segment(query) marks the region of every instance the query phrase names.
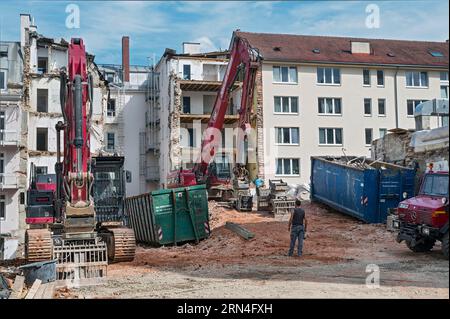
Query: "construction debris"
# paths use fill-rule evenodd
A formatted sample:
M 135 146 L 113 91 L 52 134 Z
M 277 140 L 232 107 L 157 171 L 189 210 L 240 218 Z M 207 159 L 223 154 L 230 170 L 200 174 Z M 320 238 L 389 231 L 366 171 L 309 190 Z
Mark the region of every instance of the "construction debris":
M 21 276 L 16 276 L 12 289 L 12 291 L 9 297 L 9 299 L 20 299 L 22 298 L 22 294 L 24 289 L 25 277 Z
M 9 295 L 10 295 L 9 288 L 9 284 L 5 278 L 0 274 L 0 299 L 8 299 Z
M 226 222 L 226 223 L 225 227 L 230 230 L 236 233 L 240 236 L 247 240 L 251 239 L 255 237 L 254 233 L 251 232 L 244 228 L 240 225 L 235 223 L 230 222 Z
M 36 279 L 33 284 L 32 286 L 28 292 L 25 298 L 26 299 L 33 299 L 35 296 L 37 292 L 41 285 L 42 281 L 38 279 Z

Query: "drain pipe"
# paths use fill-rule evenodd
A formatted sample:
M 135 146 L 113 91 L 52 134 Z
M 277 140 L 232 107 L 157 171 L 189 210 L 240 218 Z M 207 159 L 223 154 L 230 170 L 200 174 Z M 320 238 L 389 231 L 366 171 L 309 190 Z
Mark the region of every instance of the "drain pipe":
M 397 66 L 396 69 L 394 79 L 394 94 L 395 102 L 394 100 L 395 106 L 395 128 L 399 128 L 399 124 L 398 109 L 398 94 L 397 81 L 397 77 L 399 68 Z

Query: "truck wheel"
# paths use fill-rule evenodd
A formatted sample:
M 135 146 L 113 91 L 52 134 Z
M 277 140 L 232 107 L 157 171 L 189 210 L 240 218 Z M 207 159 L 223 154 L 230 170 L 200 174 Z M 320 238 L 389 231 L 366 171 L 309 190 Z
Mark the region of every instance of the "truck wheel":
M 449 232 L 447 231 L 443 237 L 442 242 L 442 252 L 444 256 L 448 259 L 449 259 Z
M 411 241 L 407 241 L 406 244 L 409 249 L 414 252 L 420 253 L 421 252 L 427 252 L 431 250 L 433 248 L 436 241 L 437 240 L 431 239 L 425 239 L 424 241 L 419 243 L 414 243 L 416 244 L 412 245 Z

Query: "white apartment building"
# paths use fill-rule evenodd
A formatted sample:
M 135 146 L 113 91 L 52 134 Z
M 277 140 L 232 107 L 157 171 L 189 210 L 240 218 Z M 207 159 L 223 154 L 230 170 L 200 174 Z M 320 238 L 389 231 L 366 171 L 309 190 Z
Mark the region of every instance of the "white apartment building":
M 106 108 L 104 126 L 105 152 L 125 156 L 124 168 L 131 173 L 131 180 L 126 183 L 126 196 L 132 196 L 137 195 L 159 187 L 159 140 L 158 136 L 159 126 L 158 113 L 156 104 L 157 100 L 153 97 L 158 94 L 158 79 L 157 75 L 150 66 L 136 65 L 130 65 L 130 51 L 129 37 L 125 36 L 122 39 L 122 65 L 106 64 L 99 64 L 99 68 L 104 78 L 108 83 L 110 93 Z
M 21 169 L 21 154 L 20 150 L 22 145 L 21 125 L 22 77 L 23 62 L 20 55 L 20 43 L 16 42 L 2 42 L 0 44 L 0 260 L 6 259 L 10 259 L 15 257 L 19 241 L 19 212 L 24 210 L 25 173 Z
M 199 53 L 200 44 L 185 42 L 183 46 L 183 53 L 178 54 L 173 50 L 167 48 L 155 69 L 159 76 L 160 89 L 158 99 L 158 108 L 160 112 L 160 136 L 161 140 L 159 164 L 160 186 L 165 187 L 167 174 L 172 170 L 180 168 L 192 168 L 199 155 L 202 135 L 206 127 L 215 102 L 217 93 L 221 85 L 226 69 L 229 55 L 227 51 L 219 52 Z M 240 100 L 240 88 L 237 84 L 232 92 L 232 96 L 225 120 L 224 128 L 222 132 L 222 148 L 219 152 L 223 155 L 215 156 L 218 163 L 225 161 L 234 162 L 236 159 L 235 144 L 233 136 L 233 132 L 237 125 L 239 117 L 238 112 Z
M 260 85 L 256 108 L 262 115 L 262 125 L 256 128 L 264 133 L 258 135 L 258 154 L 263 154 L 263 163 L 259 163 L 259 173 L 267 179 L 282 178 L 291 183 L 309 183 L 310 173 L 310 157 L 325 155 L 346 155 L 370 156 L 371 142 L 395 128 L 415 130 L 414 109 L 420 102 L 441 97 L 448 98 L 448 42 L 429 42 L 365 39 L 236 32 L 233 36 L 245 37 L 252 46 L 258 49 L 262 56 Z

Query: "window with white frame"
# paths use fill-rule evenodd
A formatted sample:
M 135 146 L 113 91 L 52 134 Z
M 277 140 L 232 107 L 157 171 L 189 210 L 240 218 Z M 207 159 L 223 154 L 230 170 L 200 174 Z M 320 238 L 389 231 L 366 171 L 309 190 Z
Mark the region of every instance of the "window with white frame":
M 297 114 L 298 112 L 298 97 L 279 96 L 275 96 L 274 99 L 274 112 L 277 113 L 292 113 Z
M 7 71 L 5 70 L 0 70 L 0 90 L 6 90 L 7 86 Z
M 343 129 L 341 128 L 319 128 L 319 144 L 322 145 L 342 145 L 343 143 Z
M 47 73 L 48 69 L 48 58 L 46 57 L 38 57 L 38 73 L 43 74 Z
M 318 98 L 318 113 L 321 114 L 328 114 L 341 115 L 342 113 L 342 102 L 341 98 Z
M 385 116 L 386 114 L 386 100 L 384 99 L 378 99 L 378 115 L 381 116 Z
M 273 66 L 273 82 L 278 83 L 296 83 L 298 82 L 297 75 L 297 67 L 291 66 Z
M 365 98 L 364 101 L 364 115 L 367 116 L 371 116 L 372 114 L 372 102 L 371 98 Z
M 406 74 L 406 86 L 409 87 L 428 87 L 428 73 L 423 71 L 407 71 Z
M 116 100 L 114 99 L 109 99 L 109 100 L 107 104 L 107 116 L 110 117 L 115 117 L 116 115 Z
M 191 65 L 189 64 L 184 64 L 183 67 L 183 79 L 186 80 L 191 80 Z
M 365 142 L 366 146 L 371 145 L 372 142 L 373 130 L 372 128 L 366 128 L 365 131 Z
M 107 144 L 106 146 L 107 150 L 114 151 L 115 149 L 115 133 L 113 132 L 108 132 L 107 135 Z
M 364 69 L 363 72 L 363 85 L 368 86 L 370 86 L 371 83 L 370 78 L 370 70 L 368 69 Z
M 48 89 L 37 89 L 36 96 L 36 106 L 37 112 L 48 112 Z
M 317 70 L 317 83 L 322 84 L 340 84 L 341 82 L 340 69 L 336 68 L 322 68 L 318 67 Z
M 421 103 L 425 102 L 427 100 L 407 100 L 407 115 L 410 116 L 414 116 L 414 112 L 416 107 Z
M 441 98 L 446 99 L 448 99 L 448 96 L 449 86 L 441 85 L 440 89 L 441 93 Z
M 440 81 L 443 82 L 449 82 L 449 73 L 444 71 L 445 72 L 440 72 Z
M 298 158 L 277 158 L 276 161 L 276 175 L 292 175 L 296 176 L 300 175 L 300 159 Z
M 294 145 L 298 145 L 299 143 L 299 128 L 297 127 L 275 127 L 276 143 L 279 144 Z
M 0 220 L 5 220 L 6 218 L 6 202 L 5 195 L 1 194 L 0 195 Z
M 377 86 L 384 86 L 384 71 L 382 70 L 377 70 Z
M 382 138 L 387 134 L 387 129 L 385 128 L 380 128 L 379 131 L 379 137 Z

